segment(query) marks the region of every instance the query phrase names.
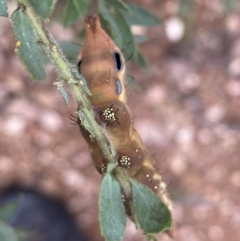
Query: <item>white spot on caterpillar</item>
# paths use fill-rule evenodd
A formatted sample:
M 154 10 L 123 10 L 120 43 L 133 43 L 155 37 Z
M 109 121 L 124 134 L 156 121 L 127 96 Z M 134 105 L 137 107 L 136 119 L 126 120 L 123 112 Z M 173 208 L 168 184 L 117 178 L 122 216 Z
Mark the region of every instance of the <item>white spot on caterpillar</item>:
M 146 177 L 149 178 L 149 174 L 147 174 Z

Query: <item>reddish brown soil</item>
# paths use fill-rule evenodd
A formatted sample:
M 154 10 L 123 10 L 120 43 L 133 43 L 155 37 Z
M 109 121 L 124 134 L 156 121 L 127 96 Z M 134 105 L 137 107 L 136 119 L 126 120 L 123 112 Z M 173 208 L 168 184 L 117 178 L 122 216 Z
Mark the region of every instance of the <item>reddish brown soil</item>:
M 240 26 L 240 13 L 239 8 L 227 13 L 214 1 L 200 1 L 199 6 L 182 17 L 187 30 L 183 39 L 175 44 L 170 42 L 164 32 L 164 25 L 146 30 L 149 37 L 148 41 L 140 46 L 150 64 L 149 71 L 129 64 L 132 75 L 139 88 L 128 88 L 129 104 L 133 114 L 136 126 L 165 179 L 174 202 L 173 216 L 175 225 L 174 234 L 174 241 L 240 241 Z M 40 83 L 32 83 L 27 73 L 14 53 L 14 37 L 8 20 L 0 18 L 0 188 L 3 189 L 14 183 L 26 187 L 33 187 L 43 193 L 62 200 L 74 215 L 80 226 L 92 240 L 100 240 L 97 216 L 97 201 L 101 178 L 93 167 L 86 144 L 76 126 L 70 124 L 69 115 L 74 113 L 75 107 L 73 101 L 71 107 L 67 107 L 54 84 L 56 76 L 52 67 L 47 68 L 48 80 Z M 139 0 L 145 7 L 153 11 L 165 20 L 176 14 L 179 8 L 173 1 Z M 73 40 L 75 35 L 71 30 L 64 31 L 58 23 L 50 24 L 50 29 L 60 37 L 65 35 Z M 130 223 L 124 240 L 143 240 L 141 233 L 136 231 Z M 166 235 L 159 235 L 159 241 L 170 240 Z

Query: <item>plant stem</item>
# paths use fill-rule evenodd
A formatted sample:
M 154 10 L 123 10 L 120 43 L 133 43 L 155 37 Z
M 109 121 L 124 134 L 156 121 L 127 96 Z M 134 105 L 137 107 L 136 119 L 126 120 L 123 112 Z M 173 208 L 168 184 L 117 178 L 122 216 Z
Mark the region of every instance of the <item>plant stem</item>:
M 84 121 L 90 126 L 93 133 L 105 157 L 109 163 L 115 163 L 117 162 L 113 154 L 113 150 L 109 147 L 108 140 L 106 136 L 100 127 L 95 120 L 95 114 L 93 110 L 90 102 L 87 97 L 83 87 L 84 83 L 84 78 L 78 78 L 77 75 L 82 76 L 77 74 L 77 70 L 72 67 L 71 65 L 62 53 L 55 40 L 48 31 L 45 27 L 43 20 L 37 15 L 27 0 L 17 0 L 17 1 L 31 23 L 33 28 L 39 39 L 40 44 L 43 49 L 52 61 L 55 66 L 56 67 L 59 79 L 64 80 L 69 88 L 69 89 L 81 110 L 84 115 Z M 78 112 L 79 119 L 81 117 Z

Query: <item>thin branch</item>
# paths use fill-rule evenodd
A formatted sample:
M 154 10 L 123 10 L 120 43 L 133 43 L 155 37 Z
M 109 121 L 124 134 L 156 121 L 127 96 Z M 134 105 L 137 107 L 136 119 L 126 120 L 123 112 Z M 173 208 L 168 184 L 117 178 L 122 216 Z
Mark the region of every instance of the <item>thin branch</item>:
M 77 71 L 68 61 L 63 54 L 61 50 L 55 40 L 48 31 L 45 27 L 43 20 L 37 15 L 27 0 L 16 0 L 18 1 L 20 9 L 21 7 L 31 23 L 34 30 L 36 34 L 39 39 L 40 44 L 43 49 L 49 57 L 57 70 L 58 76 L 60 80 L 64 80 L 77 103 L 81 110 L 77 112 L 80 119 L 84 117 L 84 122 L 91 127 L 91 130 L 95 137 L 105 157 L 109 163 L 115 163 L 117 162 L 113 154 L 113 151 L 109 145 L 107 138 L 101 128 L 95 120 L 95 114 L 93 110 L 90 102 L 84 89 L 85 79 Z

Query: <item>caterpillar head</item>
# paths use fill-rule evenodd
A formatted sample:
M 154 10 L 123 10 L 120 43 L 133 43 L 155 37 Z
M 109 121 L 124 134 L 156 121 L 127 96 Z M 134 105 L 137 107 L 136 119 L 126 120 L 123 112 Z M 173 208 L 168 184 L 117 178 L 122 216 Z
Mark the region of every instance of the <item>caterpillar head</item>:
M 125 68 L 124 57 L 119 49 L 101 27 L 100 22 L 98 17 L 94 16 L 90 16 L 85 19 L 86 34 L 86 38 L 81 51 L 79 57 L 78 67 L 81 74 L 86 78 L 87 82 L 92 94 L 92 97 L 90 97 L 92 104 L 99 103 L 113 99 L 113 101 L 117 99 L 121 101 L 126 102 L 126 98 L 124 89 L 125 79 Z

